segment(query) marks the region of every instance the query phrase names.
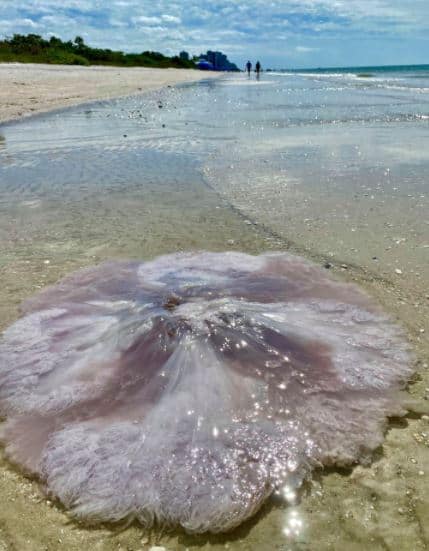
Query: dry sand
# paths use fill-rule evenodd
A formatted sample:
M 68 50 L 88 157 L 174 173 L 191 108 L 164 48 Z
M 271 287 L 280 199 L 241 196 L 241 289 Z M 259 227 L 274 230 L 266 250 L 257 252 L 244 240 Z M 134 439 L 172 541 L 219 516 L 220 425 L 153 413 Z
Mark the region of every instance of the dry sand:
M 34 64 L 6 63 L 0 65 L 0 123 L 5 121 L 82 103 L 89 101 L 106 99 L 135 94 L 185 82 L 190 82 L 218 76 L 214 73 L 203 73 L 193 70 L 180 69 L 124 68 L 99 66 L 85 67 Z

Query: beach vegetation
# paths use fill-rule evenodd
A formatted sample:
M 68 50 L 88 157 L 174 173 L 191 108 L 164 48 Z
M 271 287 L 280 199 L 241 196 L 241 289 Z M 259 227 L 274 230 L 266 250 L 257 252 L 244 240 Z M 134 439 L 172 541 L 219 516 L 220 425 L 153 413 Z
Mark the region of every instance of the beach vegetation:
M 168 57 L 159 52 L 147 51 L 140 53 L 126 53 L 109 49 L 95 48 L 86 45 L 82 37 L 76 36 L 74 40 L 64 41 L 54 36 L 47 40 L 36 34 L 25 35 L 15 34 L 13 36 L 0 41 L 0 62 L 42 63 L 53 64 L 80 65 L 107 65 L 131 67 L 136 66 L 168 68 L 166 67 L 185 68 L 195 68 L 193 61 L 182 58 L 178 56 Z

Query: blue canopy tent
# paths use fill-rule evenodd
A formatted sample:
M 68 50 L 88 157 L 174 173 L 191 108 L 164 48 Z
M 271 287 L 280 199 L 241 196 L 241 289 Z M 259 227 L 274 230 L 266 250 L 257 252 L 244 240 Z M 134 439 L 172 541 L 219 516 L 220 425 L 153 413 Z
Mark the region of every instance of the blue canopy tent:
M 200 59 L 197 63 L 197 68 L 201 70 L 214 70 L 213 64 L 208 61 L 204 59 Z

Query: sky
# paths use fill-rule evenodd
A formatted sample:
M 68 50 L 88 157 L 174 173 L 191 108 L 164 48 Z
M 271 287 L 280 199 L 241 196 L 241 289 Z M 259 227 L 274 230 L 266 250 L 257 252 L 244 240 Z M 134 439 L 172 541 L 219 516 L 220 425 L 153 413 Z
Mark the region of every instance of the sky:
M 265 68 L 282 68 L 351 66 L 429 63 L 429 0 L 213 0 L 204 2 L 195 0 L 42 0 L 0 0 L 0 36 L 33 33 L 48 37 L 53 35 L 69 40 L 80 34 L 88 45 L 132 52 L 155 50 L 172 56 L 183 49 L 197 55 L 209 48 L 223 51 L 242 68 L 246 61 L 259 59 Z

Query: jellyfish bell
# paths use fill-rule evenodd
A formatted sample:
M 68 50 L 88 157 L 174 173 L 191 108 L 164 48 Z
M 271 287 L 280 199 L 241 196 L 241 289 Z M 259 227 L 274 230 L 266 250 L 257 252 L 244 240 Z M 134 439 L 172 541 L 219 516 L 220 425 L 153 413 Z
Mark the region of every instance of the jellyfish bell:
M 411 373 L 410 354 L 400 330 L 358 287 L 332 280 L 325 271 L 299 257 L 283 253 L 252 256 L 240 253 L 200 253 L 173 254 L 147 262 L 110 262 L 74 273 L 23 304 L 23 317 L 5 331 L 0 341 L 0 413 L 6 417 L 0 433 L 8 458 L 40 479 L 48 493 L 58 498 L 74 514 L 89 521 L 118 521 L 135 518 L 147 527 L 156 522 L 173 526 L 179 525 L 192 533 L 229 531 L 251 516 L 271 494 L 287 487 L 287 496 L 292 496 L 315 465 L 346 465 L 369 460 L 372 452 L 382 441 L 386 417 L 404 413 L 400 392 Z

